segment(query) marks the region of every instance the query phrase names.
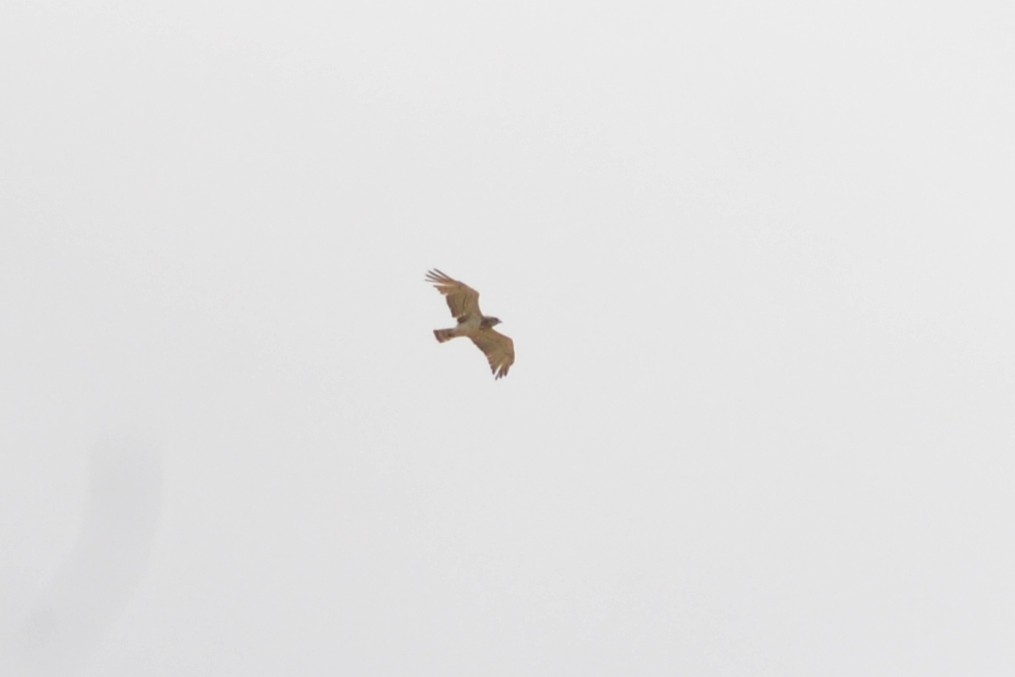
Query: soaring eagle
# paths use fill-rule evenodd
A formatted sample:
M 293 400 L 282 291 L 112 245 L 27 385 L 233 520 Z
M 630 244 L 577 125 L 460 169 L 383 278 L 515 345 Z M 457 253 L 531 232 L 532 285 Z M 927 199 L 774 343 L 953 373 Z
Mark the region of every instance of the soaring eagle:
M 513 340 L 492 328 L 502 322 L 497 317 L 483 316 L 478 305 L 479 293 L 467 285 L 448 276 L 436 268 L 427 273 L 426 281 L 434 285 L 439 292 L 445 296 L 452 315 L 458 321 L 455 328 L 433 330 L 437 341 L 442 343 L 453 338 L 463 336 L 468 337 L 486 356 L 495 378 L 499 379 L 507 374 L 515 358 Z

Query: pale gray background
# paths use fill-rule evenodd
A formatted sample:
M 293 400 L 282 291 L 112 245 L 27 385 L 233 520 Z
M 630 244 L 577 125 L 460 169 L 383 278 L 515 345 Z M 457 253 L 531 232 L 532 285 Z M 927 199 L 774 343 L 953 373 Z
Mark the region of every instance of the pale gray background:
M 1012 3 L 604 2 L 45 2 L 9 0 L 0 7 L 0 548 L 0 670 L 7 674 L 107 677 L 238 675 L 1015 675 L 1014 431 L 1015 15 Z M 434 265 L 476 287 L 517 345 L 518 360 L 508 379 L 494 383 L 479 352 L 465 341 L 438 346 L 430 330 L 451 323 L 444 302 L 422 277 Z

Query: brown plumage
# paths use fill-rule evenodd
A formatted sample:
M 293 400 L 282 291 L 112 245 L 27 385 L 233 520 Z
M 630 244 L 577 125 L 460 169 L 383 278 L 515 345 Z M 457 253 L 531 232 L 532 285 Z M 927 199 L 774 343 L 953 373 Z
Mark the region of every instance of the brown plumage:
M 453 328 L 433 330 L 438 342 L 444 342 L 453 338 L 463 336 L 468 337 L 486 356 L 495 378 L 499 379 L 506 375 L 515 358 L 512 339 L 494 330 L 493 327 L 501 322 L 498 318 L 482 315 L 478 304 L 479 293 L 467 285 L 448 276 L 435 268 L 427 273 L 426 281 L 434 285 L 440 293 L 444 295 L 452 315 L 457 321 L 457 326 Z

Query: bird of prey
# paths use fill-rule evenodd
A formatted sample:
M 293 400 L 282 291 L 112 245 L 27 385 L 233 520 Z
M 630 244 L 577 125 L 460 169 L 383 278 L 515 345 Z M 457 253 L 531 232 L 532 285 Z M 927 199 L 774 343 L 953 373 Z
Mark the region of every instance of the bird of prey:
M 499 379 L 506 375 L 515 358 L 513 340 L 492 328 L 502 322 L 497 317 L 483 316 L 478 305 L 479 293 L 467 285 L 448 276 L 439 270 L 433 269 L 427 273 L 426 281 L 434 285 L 439 292 L 444 295 L 452 315 L 458 321 L 455 328 L 433 330 L 437 341 L 442 343 L 456 337 L 468 337 L 486 356 L 495 378 Z

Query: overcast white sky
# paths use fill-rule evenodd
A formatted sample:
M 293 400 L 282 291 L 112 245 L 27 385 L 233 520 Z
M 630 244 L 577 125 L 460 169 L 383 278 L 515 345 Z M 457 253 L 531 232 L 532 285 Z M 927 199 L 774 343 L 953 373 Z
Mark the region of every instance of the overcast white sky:
M 622 2 L 180 1 L 163 3 L 9 1 L 0 10 L 0 670 L 21 675 L 109 677 L 239 675 L 800 675 L 1015 675 L 1015 318 L 1015 11 L 1011 2 Z M 444 302 L 422 277 L 434 265 L 474 286 L 518 349 L 510 377 L 494 382 L 480 353 L 465 340 L 438 346 L 430 330 L 452 323 Z

